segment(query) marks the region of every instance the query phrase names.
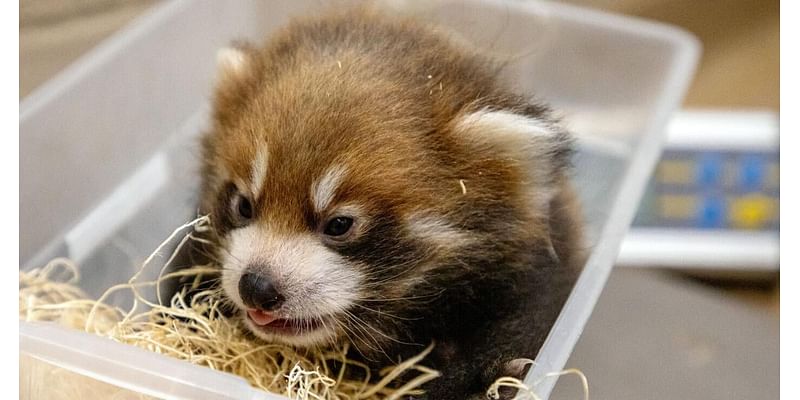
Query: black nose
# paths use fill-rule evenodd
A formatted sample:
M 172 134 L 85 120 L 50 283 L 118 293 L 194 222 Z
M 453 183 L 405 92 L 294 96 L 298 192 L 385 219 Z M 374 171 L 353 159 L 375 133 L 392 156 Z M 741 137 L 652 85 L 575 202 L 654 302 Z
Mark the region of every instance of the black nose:
M 271 311 L 277 308 L 283 303 L 285 299 L 277 290 L 270 280 L 270 279 L 262 275 L 254 273 L 245 273 L 240 279 L 238 286 L 239 292 L 245 305 L 266 311 Z

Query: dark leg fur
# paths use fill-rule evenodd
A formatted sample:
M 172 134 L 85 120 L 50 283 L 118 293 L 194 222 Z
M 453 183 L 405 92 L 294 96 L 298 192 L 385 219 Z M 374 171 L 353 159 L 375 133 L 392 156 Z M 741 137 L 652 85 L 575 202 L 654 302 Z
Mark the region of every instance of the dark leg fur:
M 437 369 L 443 373 L 442 377 L 430 383 L 427 388 L 427 399 L 450 399 L 485 398 L 485 392 L 496 379 L 511 372 L 505 368 L 506 364 L 515 359 L 522 358 L 534 359 L 559 311 L 571 287 L 572 278 L 566 269 L 544 267 L 544 271 L 529 277 L 530 286 L 527 297 L 505 297 L 504 302 L 517 303 L 514 311 L 483 321 L 470 321 L 476 324 L 469 326 L 457 321 L 450 321 L 463 333 L 440 341 L 429 361 L 431 367 Z
M 512 368 L 508 363 L 519 358 L 534 359 L 557 317 L 577 278 L 584 259 L 579 248 L 581 244 L 578 215 L 573 192 L 568 187 L 554 200 L 551 216 L 551 239 L 559 260 L 554 260 L 544 255 L 535 257 L 538 261 L 534 270 L 497 282 L 480 282 L 480 295 L 469 303 L 463 303 L 463 293 L 450 296 L 432 308 L 442 311 L 429 318 L 438 318 L 441 331 L 431 337 L 438 342 L 426 365 L 441 371 L 444 376 L 427 384 L 425 399 L 440 400 L 486 399 L 486 390 L 499 377 L 526 373 L 527 369 Z M 503 393 L 511 398 L 515 393 Z

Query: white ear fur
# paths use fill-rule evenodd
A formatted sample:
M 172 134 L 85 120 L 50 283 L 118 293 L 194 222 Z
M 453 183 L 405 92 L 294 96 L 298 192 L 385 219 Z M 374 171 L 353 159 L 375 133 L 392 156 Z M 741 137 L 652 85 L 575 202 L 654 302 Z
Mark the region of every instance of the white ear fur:
M 227 47 L 218 50 L 216 56 L 218 74 L 220 78 L 234 78 L 241 75 L 246 70 L 248 62 L 248 57 L 243 50 L 232 47 Z
M 454 122 L 454 132 L 461 138 L 480 150 L 485 150 L 492 154 L 511 159 L 519 163 L 528 172 L 529 182 L 525 182 L 531 189 L 532 206 L 545 211 L 556 192 L 554 176 L 557 172 L 560 161 L 555 159 L 554 155 L 564 143 L 557 127 L 548 121 L 503 110 L 493 110 L 483 109 L 458 117 Z
M 494 111 L 488 110 L 480 110 L 462 116 L 456 120 L 455 130 L 462 134 L 467 135 L 470 139 L 502 147 L 508 151 L 523 154 L 535 145 L 546 146 L 549 141 L 553 140 L 556 133 L 545 121 L 503 110 Z M 535 151 L 529 156 L 535 156 Z

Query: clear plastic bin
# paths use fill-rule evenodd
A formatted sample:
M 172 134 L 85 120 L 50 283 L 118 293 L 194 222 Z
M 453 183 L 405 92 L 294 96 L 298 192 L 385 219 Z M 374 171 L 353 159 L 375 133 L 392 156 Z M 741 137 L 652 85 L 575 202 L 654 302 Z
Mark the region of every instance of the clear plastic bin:
M 197 137 L 206 128 L 216 51 L 237 37 L 259 41 L 292 16 L 320 10 L 320 1 L 253 1 L 199 2 L 178 0 L 163 3 L 91 52 L 27 98 L 20 104 L 20 268 L 38 266 L 55 256 L 69 256 L 81 265 L 82 285 L 92 296 L 131 276 L 145 256 L 175 228 L 194 216 L 198 156 Z M 562 369 L 602 290 L 661 147 L 665 123 L 681 101 L 698 59 L 699 45 L 693 37 L 672 27 L 551 2 L 488 1 L 386 2 L 396 11 L 413 13 L 446 26 L 495 55 L 512 60 L 507 72 L 520 92 L 531 93 L 555 106 L 578 137 L 575 179 L 585 210 L 592 255 L 526 380 L 546 399 L 557 379 L 545 374 Z M 281 397 L 253 389 L 242 379 L 82 333 L 46 324 L 20 322 L 20 358 L 38 371 L 57 369 L 128 390 L 121 398 L 139 398 L 139 394 L 161 398 L 200 399 L 276 399 Z M 33 393 L 48 382 L 43 374 L 29 374 L 20 378 L 22 392 Z M 117 298 L 113 301 L 123 303 L 131 299 Z

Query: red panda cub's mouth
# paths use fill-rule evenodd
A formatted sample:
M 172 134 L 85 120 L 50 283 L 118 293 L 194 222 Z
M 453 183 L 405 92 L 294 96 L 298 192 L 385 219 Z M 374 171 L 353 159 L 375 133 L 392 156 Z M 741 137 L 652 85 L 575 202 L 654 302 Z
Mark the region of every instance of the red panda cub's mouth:
M 323 322 L 321 318 L 281 318 L 274 313 L 253 309 L 248 309 L 246 313 L 248 320 L 260 330 L 266 333 L 280 334 L 285 335 L 298 335 L 311 332 L 323 327 Z

